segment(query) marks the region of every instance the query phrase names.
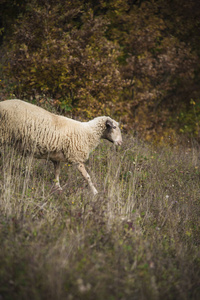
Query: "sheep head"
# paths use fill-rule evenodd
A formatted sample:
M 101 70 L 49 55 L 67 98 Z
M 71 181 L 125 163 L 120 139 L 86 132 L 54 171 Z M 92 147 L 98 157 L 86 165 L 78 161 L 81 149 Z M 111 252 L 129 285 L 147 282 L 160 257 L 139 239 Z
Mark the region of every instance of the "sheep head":
M 122 143 L 122 138 L 121 131 L 119 125 L 119 123 L 115 121 L 110 118 L 108 118 L 105 123 L 106 127 L 105 131 L 103 135 L 103 138 L 108 140 L 116 145 L 121 145 Z

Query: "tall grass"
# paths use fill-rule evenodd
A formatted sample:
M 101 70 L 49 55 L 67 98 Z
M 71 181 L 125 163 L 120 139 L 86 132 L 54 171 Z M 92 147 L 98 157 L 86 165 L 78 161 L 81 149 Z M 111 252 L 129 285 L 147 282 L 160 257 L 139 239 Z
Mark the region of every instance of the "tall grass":
M 116 149 L 107 142 L 103 142 L 90 157 L 87 167 L 99 191 L 97 196 L 92 196 L 83 179 L 74 166 L 62 165 L 61 184 L 65 188 L 61 194 L 52 191 L 53 169 L 51 162 L 22 157 L 10 149 L 1 150 L 0 162 L 0 300 L 43 299 L 65 300 L 82 299 L 100 300 L 155 299 L 199 299 L 200 295 L 200 184 L 199 155 L 197 149 L 174 149 L 168 148 L 156 149 L 127 137 L 121 149 Z

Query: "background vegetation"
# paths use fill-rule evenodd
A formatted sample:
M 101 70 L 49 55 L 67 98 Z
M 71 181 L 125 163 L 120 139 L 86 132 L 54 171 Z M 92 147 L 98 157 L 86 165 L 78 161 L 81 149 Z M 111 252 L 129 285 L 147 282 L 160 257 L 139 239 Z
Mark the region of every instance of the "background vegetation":
M 199 145 L 200 97 L 200 41 L 199 37 L 200 5 L 197 0 L 148 0 L 97 0 L 93 1 L 75 0 L 0 0 L 0 101 L 16 97 L 24 99 L 58 113 L 83 120 L 106 113 L 122 122 L 124 144 L 117 150 L 106 141 L 92 153 L 87 167 L 100 193 L 93 197 L 81 176 L 73 166 L 63 165 L 61 180 L 64 191 L 60 194 L 53 192 L 53 167 L 50 162 L 18 156 L 13 149 L 2 148 L 0 152 L 0 300 L 46 299 L 50 300 L 103 299 L 111 300 L 156 299 L 196 300 L 200 298 L 200 194 Z M 184 136 L 184 147 L 178 142 L 183 141 L 180 135 Z
M 169 137 L 172 144 L 177 134 L 191 134 L 199 140 L 200 96 L 199 78 L 200 74 L 200 41 L 199 37 L 200 15 L 200 5 L 198 1 L 192 0 L 174 0 L 170 1 L 158 0 L 112 0 L 106 1 L 102 0 L 92 1 L 77 0 L 73 1 L 63 0 L 58 1 L 44 0 L 1 0 L 0 5 L 0 58 L 1 87 L 0 100 L 16 97 L 39 103 L 47 102 L 63 113 L 84 119 L 93 117 L 99 114 L 108 114 L 120 118 L 126 130 L 132 130 L 148 140 L 162 141 Z
M 200 293 L 200 244 L 199 165 L 198 151 L 194 148 L 173 150 L 169 148 L 155 149 L 128 137 L 121 148 L 115 151 L 106 140 L 91 156 L 87 166 L 100 193 L 93 197 L 81 176 L 74 167 L 63 165 L 61 180 L 64 191 L 61 195 L 51 191 L 53 176 L 53 165 L 49 162 L 27 158 L 20 157 L 9 149 L 2 151 L 0 165 L 0 298 L 4 300 L 41 299 L 58 300 L 87 299 L 116 299 L 174 299 L 178 300 L 199 299 Z

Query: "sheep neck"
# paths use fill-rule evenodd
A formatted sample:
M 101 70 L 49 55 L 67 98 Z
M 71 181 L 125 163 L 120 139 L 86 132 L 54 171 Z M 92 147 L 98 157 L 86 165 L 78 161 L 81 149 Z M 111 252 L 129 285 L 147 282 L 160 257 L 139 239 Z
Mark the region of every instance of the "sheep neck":
M 89 139 L 90 147 L 93 149 L 99 144 L 101 139 L 103 138 L 106 127 L 105 126 L 105 122 L 104 117 L 98 117 L 88 122 L 87 123 L 90 134 L 89 133 L 90 138 Z

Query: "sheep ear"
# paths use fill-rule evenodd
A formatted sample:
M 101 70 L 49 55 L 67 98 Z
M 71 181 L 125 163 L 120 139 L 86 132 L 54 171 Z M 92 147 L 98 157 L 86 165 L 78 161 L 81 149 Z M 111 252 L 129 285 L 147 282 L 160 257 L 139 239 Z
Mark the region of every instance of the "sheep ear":
M 107 120 L 106 122 L 106 126 L 108 129 L 113 127 L 113 124 L 111 120 Z

